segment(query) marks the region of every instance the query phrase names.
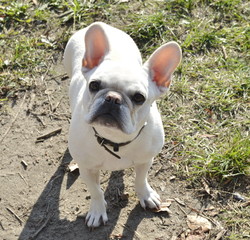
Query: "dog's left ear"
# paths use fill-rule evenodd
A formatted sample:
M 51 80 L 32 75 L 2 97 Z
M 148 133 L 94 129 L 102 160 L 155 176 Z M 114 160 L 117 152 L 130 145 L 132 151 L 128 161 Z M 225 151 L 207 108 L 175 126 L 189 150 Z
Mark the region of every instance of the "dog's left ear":
M 90 26 L 85 35 L 85 53 L 84 57 L 82 61 L 82 66 L 87 69 L 89 70 L 97 66 L 101 63 L 105 56 L 109 51 L 109 45 L 108 40 L 104 31 L 100 23 L 95 23 Z
M 154 81 L 160 92 L 161 93 L 165 92 L 170 85 L 172 76 L 173 73 L 179 64 L 181 60 L 182 56 L 182 54 L 180 46 L 175 42 L 170 42 L 165 44 L 160 47 L 152 54 L 148 60 L 144 65 L 146 68 L 150 76 L 152 81 Z

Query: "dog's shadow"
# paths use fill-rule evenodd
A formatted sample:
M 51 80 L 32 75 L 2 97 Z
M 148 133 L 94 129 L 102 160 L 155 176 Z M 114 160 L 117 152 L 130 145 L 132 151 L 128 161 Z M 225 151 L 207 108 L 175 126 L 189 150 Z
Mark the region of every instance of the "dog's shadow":
M 84 223 L 84 218 L 79 217 L 74 221 L 65 220 L 60 218 L 60 212 L 59 208 L 60 200 L 60 193 L 63 180 L 65 174 L 68 174 L 67 183 L 67 188 L 69 188 L 75 181 L 78 178 L 79 174 L 66 173 L 65 170 L 65 165 L 73 159 L 71 157 L 67 149 L 64 155 L 61 164 L 53 175 L 36 202 L 22 231 L 19 237 L 19 240 L 44 240 L 42 239 L 51 240 L 85 240 L 96 239 L 94 240 L 117 239 L 122 239 L 131 240 L 135 238 L 137 228 L 143 218 L 151 218 L 155 214 L 144 210 L 137 204 L 135 208 L 130 212 L 126 222 L 122 227 L 124 229 L 119 233 L 113 233 L 122 209 L 127 205 L 128 199 L 125 193 L 123 194 L 124 189 L 123 176 L 123 171 L 112 172 L 111 177 L 110 175 L 108 186 L 105 192 L 105 196 L 109 196 L 107 201 L 108 203 L 108 214 L 109 220 L 107 226 L 102 226 L 91 231 Z M 75 205 L 72 201 L 71 205 Z

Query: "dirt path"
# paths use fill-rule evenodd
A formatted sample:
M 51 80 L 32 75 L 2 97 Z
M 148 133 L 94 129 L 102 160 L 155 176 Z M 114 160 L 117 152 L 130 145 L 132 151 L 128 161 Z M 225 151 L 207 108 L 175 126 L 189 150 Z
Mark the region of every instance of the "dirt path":
M 34 92 L 20 93 L 18 101 L 2 107 L 6 110 L 1 113 L 0 144 L 1 158 L 0 177 L 1 181 L 0 188 L 0 238 L 7 240 L 17 239 L 24 240 L 29 239 L 64 240 L 93 239 L 97 240 L 112 239 L 153 239 L 157 240 L 172 239 L 181 239 L 181 233 L 186 231 L 187 227 L 186 220 L 186 215 L 192 212 L 191 208 L 201 210 L 202 204 L 195 198 L 193 193 L 185 188 L 185 182 L 180 179 L 173 177 L 172 165 L 168 155 L 164 155 L 156 160 L 150 172 L 150 182 L 164 200 L 177 198 L 186 205 L 173 201 L 170 207 L 172 215 L 165 212 L 157 213 L 145 211 L 140 207 L 134 192 L 134 173 L 132 169 L 112 173 L 102 172 L 102 184 L 108 204 L 108 212 L 109 220 L 107 226 L 103 226 L 91 232 L 84 224 L 84 218 L 89 206 L 89 195 L 84 184 L 76 173 L 65 173 L 65 167 L 71 158 L 67 150 L 67 136 L 70 116 L 69 111 L 67 91 L 68 91 L 68 80 L 61 77 L 64 73 L 61 66 L 56 66 L 56 76 L 43 76 L 36 81 L 37 86 Z M 54 131 L 58 132 L 47 137 L 43 135 Z M 205 239 L 205 237 L 198 234 L 196 239 Z

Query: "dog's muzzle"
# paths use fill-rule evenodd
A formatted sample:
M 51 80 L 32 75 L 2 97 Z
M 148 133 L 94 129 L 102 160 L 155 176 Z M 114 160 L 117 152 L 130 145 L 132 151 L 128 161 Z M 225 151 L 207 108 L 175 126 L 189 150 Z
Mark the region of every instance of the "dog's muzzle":
M 122 108 L 123 100 L 122 95 L 118 93 L 113 91 L 108 91 L 110 92 L 107 92 L 103 99 L 103 101 L 94 114 L 92 118 L 91 123 L 96 123 L 109 127 L 114 127 L 123 130 L 122 121 L 123 123 L 122 116 Z

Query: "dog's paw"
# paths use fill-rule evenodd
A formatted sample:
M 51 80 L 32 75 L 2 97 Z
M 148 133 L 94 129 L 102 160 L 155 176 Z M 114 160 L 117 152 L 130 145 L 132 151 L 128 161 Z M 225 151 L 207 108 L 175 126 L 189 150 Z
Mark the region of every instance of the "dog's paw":
M 105 225 L 108 220 L 107 214 L 106 211 L 106 205 L 107 205 L 105 201 L 93 200 L 92 199 L 90 209 L 85 219 L 85 222 L 87 226 L 91 228 L 95 228 L 99 226 L 103 223 Z
M 160 209 L 161 200 L 160 197 L 157 193 L 157 192 L 153 190 L 150 186 L 146 186 L 143 190 L 137 191 L 138 196 L 140 201 L 141 206 L 145 209 L 147 208 L 154 209 Z

